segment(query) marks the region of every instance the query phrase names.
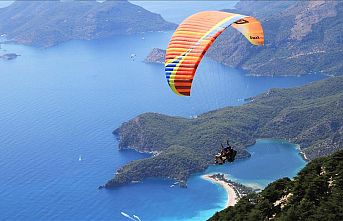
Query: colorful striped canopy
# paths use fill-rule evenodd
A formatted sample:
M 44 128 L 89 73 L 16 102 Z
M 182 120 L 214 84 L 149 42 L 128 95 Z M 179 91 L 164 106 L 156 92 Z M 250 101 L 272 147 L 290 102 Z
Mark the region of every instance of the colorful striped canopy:
M 166 77 L 169 85 L 174 92 L 179 95 L 190 96 L 190 92 L 194 76 L 199 63 L 209 47 L 210 47 L 215 40 L 227 27 L 231 26 L 243 34 L 249 41 L 253 45 L 264 45 L 264 36 L 262 27 L 259 21 L 252 17 L 243 15 L 230 13 L 219 11 L 204 11 L 192 15 L 183 21 L 178 27 L 174 33 L 169 43 L 166 54 L 165 67 Z

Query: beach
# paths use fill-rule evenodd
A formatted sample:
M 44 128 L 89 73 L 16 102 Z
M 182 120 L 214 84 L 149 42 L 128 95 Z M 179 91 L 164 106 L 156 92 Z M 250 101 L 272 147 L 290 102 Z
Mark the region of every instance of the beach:
M 220 180 L 216 178 L 210 177 L 214 174 L 207 174 L 200 177 L 203 179 L 219 185 L 224 188 L 227 193 L 227 202 L 225 206 L 225 208 L 229 207 L 230 206 L 234 206 L 236 203 L 238 198 L 234 188 L 232 185 L 222 180 Z

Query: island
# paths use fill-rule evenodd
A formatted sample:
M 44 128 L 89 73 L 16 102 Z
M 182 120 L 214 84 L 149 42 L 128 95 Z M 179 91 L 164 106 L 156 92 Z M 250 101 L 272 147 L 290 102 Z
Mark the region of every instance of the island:
M 0 55 L 0 59 L 1 58 L 5 60 L 11 60 L 15 59 L 19 56 L 21 56 L 15 53 L 5 53 L 7 54 Z
M 72 40 L 88 40 L 109 38 L 118 35 L 124 35 L 156 31 L 163 31 L 175 29 L 176 25 L 166 21 L 158 14 L 150 12 L 139 6 L 133 4 L 128 1 L 122 0 L 120 1 L 106 1 L 102 2 L 96 1 L 16 1 L 8 7 L 0 8 L 0 33 L 5 36 L 7 41 L 21 44 L 39 47 L 51 47 L 60 43 Z
M 117 171 L 116 175 L 103 186 L 109 188 L 137 181 L 141 181 L 149 177 L 157 177 L 173 179 L 177 181 L 187 182 L 188 178 L 193 174 L 202 171 L 214 162 L 213 156 L 219 151 L 221 143 L 229 139 L 237 151 L 237 159 L 251 156 L 246 149 L 249 145 L 254 144 L 258 138 L 272 138 L 284 140 L 297 144 L 305 159 L 312 160 L 318 157 L 331 154 L 343 147 L 343 77 L 332 77 L 303 86 L 290 89 L 272 89 L 255 97 L 249 102 L 241 106 L 233 107 L 227 107 L 200 115 L 196 118 L 187 118 L 171 116 L 155 113 L 148 113 L 142 114 L 123 124 L 112 133 L 119 139 L 119 149 L 131 148 L 145 152 L 155 151 L 157 154 L 149 158 L 133 161 L 125 165 Z
M 251 188 L 243 185 L 230 180 L 225 177 L 225 174 L 219 173 L 215 173 L 217 174 L 207 174 L 202 176 L 202 178 L 209 181 L 217 184 L 221 186 L 226 190 L 227 194 L 227 202 L 225 207 L 233 206 L 243 197 L 249 194 L 258 191 Z
M 151 63 L 164 64 L 165 60 L 165 58 L 166 50 L 161 49 L 157 48 L 154 48 L 145 59 L 144 62 L 147 63 Z
M 341 197 L 343 194 L 343 151 L 341 150 L 327 157 L 318 158 L 312 161 L 303 168 L 294 179 L 284 178 L 278 180 L 268 185 L 265 189 L 258 193 L 252 192 L 243 197 L 237 202 L 235 206 L 228 207 L 222 211 L 218 212 L 211 217 L 209 221 L 249 220 L 342 220 L 343 216 L 341 212 L 343 207 L 343 203 Z

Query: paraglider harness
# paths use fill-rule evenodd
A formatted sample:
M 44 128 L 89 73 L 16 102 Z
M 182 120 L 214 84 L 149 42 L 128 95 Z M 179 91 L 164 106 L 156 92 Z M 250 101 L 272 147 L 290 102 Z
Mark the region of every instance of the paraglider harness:
M 215 156 L 215 163 L 220 165 L 224 164 L 226 160 L 229 162 L 233 162 L 237 153 L 237 151 L 233 149 L 229 143 L 229 141 L 227 141 L 227 147 L 224 147 L 221 143 L 222 148 L 221 152 L 216 155 Z

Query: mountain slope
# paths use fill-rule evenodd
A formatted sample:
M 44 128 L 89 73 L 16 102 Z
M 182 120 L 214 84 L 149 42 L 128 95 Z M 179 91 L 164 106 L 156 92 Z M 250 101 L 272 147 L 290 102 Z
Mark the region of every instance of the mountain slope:
M 301 87 L 292 89 L 273 89 L 252 99 L 250 103 L 237 107 L 229 107 L 206 113 L 195 119 L 187 119 L 179 117 L 173 117 L 152 113 L 148 113 L 138 116 L 115 130 L 114 134 L 118 136 L 120 149 L 130 147 L 142 151 L 160 151 L 159 157 L 153 157 L 137 162 L 130 163 L 123 167 L 115 177 L 105 185 L 109 187 L 131 182 L 133 177 L 137 180 L 141 180 L 147 177 L 169 177 L 184 181 L 188 178 L 190 173 L 196 172 L 213 163 L 213 155 L 218 151 L 221 142 L 225 142 L 228 137 L 237 149 L 239 158 L 249 156 L 246 147 L 254 143 L 257 138 L 271 138 L 284 139 L 300 145 L 301 150 L 311 159 L 332 153 L 343 147 L 343 77 L 334 77 Z M 183 146 L 179 153 L 172 155 L 179 159 L 177 166 L 179 170 L 175 173 L 174 165 L 170 165 L 161 157 L 169 151 L 171 145 Z M 182 155 L 186 147 L 191 152 L 195 151 L 194 159 L 197 163 L 187 164 L 181 163 Z M 165 174 L 154 173 L 160 164 L 165 166 Z M 144 173 L 140 172 L 137 168 L 144 168 Z M 200 165 L 195 168 L 191 165 Z M 177 151 L 174 147 L 173 152 Z
M 265 46 L 261 47 L 252 46 L 246 41 L 242 35 L 231 29 L 227 29 L 216 41 L 214 45 L 209 49 L 207 55 L 217 61 L 224 64 L 245 69 L 251 74 L 260 75 L 295 75 L 321 72 L 331 75 L 341 75 L 343 68 L 343 63 L 341 62 L 343 54 L 343 35 L 341 30 L 343 30 L 343 1 L 242 1 L 237 4 L 235 12 L 255 16 L 262 22 L 265 33 Z
M 209 221 L 238 221 L 249 220 L 253 221 L 258 220 L 333 220 L 343 220 L 343 201 L 340 199 L 343 194 L 343 152 L 342 150 L 330 156 L 316 159 L 311 162 L 303 169 L 298 174 L 293 181 L 288 178 L 281 179 L 270 184 L 260 193 L 251 194 L 243 198 L 233 207 L 229 207 L 213 216 Z
M 107 38 L 116 35 L 120 35 L 151 31 L 170 30 L 175 28 L 175 25 L 165 21 L 160 15 L 148 11 L 143 8 L 125 1 L 108 1 L 101 3 L 94 1 L 68 1 L 64 2 L 58 1 L 18 1 L 5 8 L 0 8 L 0 34 L 6 34 L 7 39 L 16 43 L 44 47 L 49 47 L 65 41 L 76 39 L 87 40 L 94 39 Z

